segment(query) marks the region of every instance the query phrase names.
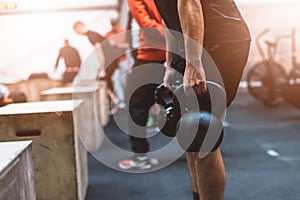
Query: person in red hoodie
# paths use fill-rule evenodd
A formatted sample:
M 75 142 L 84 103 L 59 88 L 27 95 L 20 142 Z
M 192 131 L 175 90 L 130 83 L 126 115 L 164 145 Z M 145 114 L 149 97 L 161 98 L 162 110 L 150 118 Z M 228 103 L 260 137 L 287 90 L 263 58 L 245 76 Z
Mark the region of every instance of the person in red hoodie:
M 129 113 L 132 120 L 129 120 L 129 131 L 131 148 L 134 153 L 133 158 L 119 161 L 119 167 L 124 170 L 133 169 L 139 169 L 143 170 L 152 168 L 152 164 L 147 154 L 149 150 L 149 143 L 146 137 L 146 129 L 145 129 L 149 113 L 151 106 L 155 103 L 154 98 L 154 92 L 158 84 L 154 84 L 163 82 L 163 79 L 165 70 L 163 65 L 166 59 L 164 31 L 163 29 L 162 20 L 157 10 L 153 0 L 128 0 L 128 4 L 132 15 L 140 26 L 140 47 L 138 48 L 136 60 L 131 73 L 128 77 L 127 90 L 129 105 Z M 142 84 L 146 80 L 152 81 L 153 84 Z M 140 70 L 137 68 L 141 67 Z

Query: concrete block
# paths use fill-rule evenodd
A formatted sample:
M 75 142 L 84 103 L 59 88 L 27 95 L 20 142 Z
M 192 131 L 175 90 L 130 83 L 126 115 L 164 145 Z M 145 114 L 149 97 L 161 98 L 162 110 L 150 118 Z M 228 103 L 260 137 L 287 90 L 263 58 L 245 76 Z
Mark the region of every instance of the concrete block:
M 75 121 L 73 116 L 73 112 L 79 112 L 83 102 L 78 100 L 76 101 L 55 101 L 15 104 L 11 104 L 7 106 L 0 108 L 0 141 L 8 141 L 33 140 L 33 149 L 37 200 L 56 200 L 60 199 L 67 200 L 84 200 L 88 184 L 87 152 L 76 133 Z
M 36 200 L 35 185 L 34 174 L 32 148 L 32 141 L 25 141 L 23 142 L 8 142 L 0 143 L 0 200 Z

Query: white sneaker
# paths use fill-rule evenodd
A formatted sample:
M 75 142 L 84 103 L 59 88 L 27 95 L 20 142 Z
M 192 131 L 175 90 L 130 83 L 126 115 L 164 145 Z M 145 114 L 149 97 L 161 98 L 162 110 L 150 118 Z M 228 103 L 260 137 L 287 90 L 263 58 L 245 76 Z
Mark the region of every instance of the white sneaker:
M 157 165 L 158 164 L 158 160 L 154 158 L 150 159 L 149 158 L 147 155 L 140 156 L 138 155 L 134 155 L 133 157 L 129 159 L 121 160 L 118 164 L 119 168 L 125 170 L 136 169 L 143 170 L 147 170 L 153 167 L 153 165 Z

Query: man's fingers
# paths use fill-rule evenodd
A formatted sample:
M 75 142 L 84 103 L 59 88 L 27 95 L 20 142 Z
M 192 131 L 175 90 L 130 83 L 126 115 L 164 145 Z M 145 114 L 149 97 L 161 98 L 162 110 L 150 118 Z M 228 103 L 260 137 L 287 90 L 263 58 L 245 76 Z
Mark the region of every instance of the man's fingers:
M 203 92 L 203 88 L 199 85 L 195 85 L 194 84 L 193 89 L 196 95 L 201 95 Z
M 195 80 L 190 80 L 188 83 L 184 84 L 184 90 L 187 95 L 193 95 L 194 92 L 197 95 L 205 94 L 207 92 L 207 88 L 206 83 L 205 81 Z
M 175 70 L 171 68 L 167 68 L 165 73 L 163 83 L 164 81 L 164 86 L 170 89 L 171 89 L 170 80 L 171 79 L 174 77 L 174 72 Z
M 193 88 L 196 94 L 198 95 L 205 94 L 207 92 L 207 88 L 206 84 L 197 84 L 193 86 Z

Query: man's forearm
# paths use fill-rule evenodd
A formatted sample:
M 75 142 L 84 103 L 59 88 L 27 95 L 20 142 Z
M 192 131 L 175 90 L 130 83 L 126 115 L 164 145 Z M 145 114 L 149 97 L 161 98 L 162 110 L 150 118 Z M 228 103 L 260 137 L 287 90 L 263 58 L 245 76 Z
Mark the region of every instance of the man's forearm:
M 172 35 L 170 31 L 167 27 L 165 23 L 164 22 L 163 20 L 164 33 L 166 42 L 166 63 L 168 67 L 171 67 L 171 63 L 173 58 L 173 52 L 177 52 L 176 51 L 178 47 L 177 42 Z
M 201 3 L 200 2 L 199 0 L 178 0 L 178 11 L 181 24 L 183 33 L 185 38 L 185 49 L 186 53 L 187 67 L 192 66 L 189 64 L 191 64 L 195 67 L 199 67 L 198 63 L 201 62 L 201 58 L 203 45 L 204 29 L 204 21 Z

